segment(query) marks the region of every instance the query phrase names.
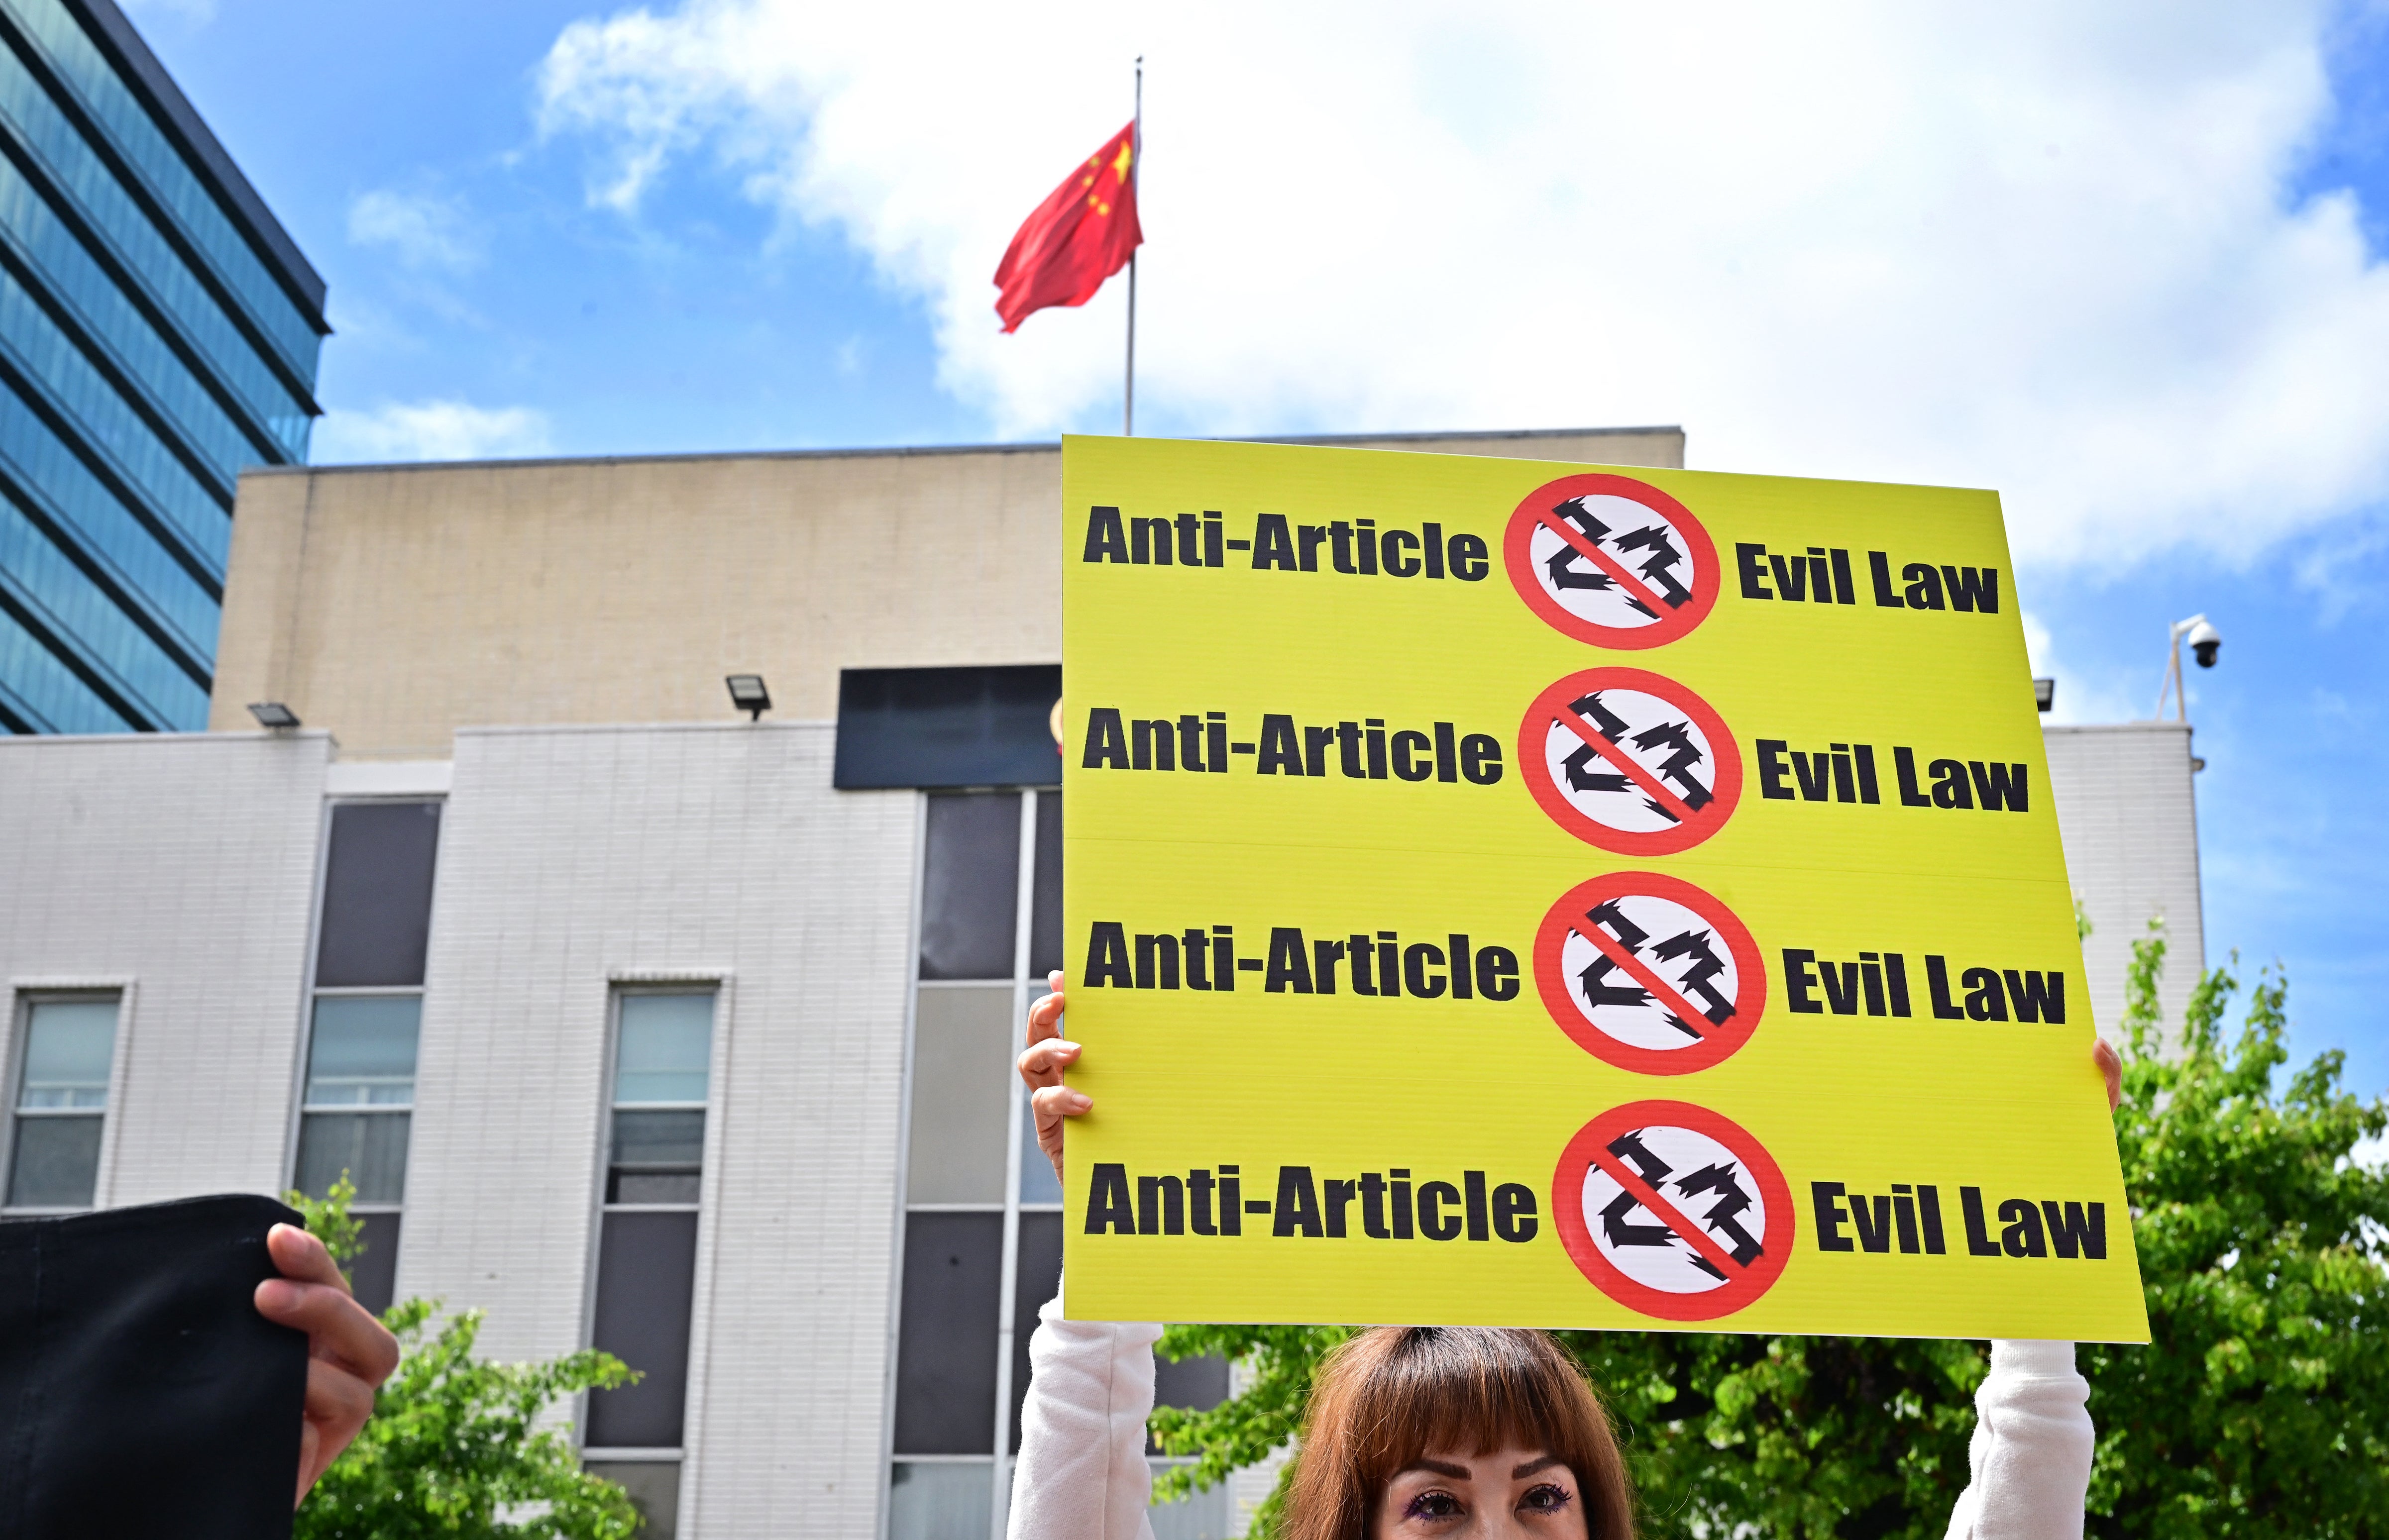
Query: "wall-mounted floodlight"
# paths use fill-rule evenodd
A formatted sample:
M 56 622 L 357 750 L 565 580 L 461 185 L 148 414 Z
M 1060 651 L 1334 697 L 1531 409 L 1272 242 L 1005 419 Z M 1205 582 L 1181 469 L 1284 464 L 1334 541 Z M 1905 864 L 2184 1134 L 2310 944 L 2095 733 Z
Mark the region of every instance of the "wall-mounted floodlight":
M 2035 699 L 2038 711 L 2045 714 L 2052 710 L 2055 681 L 2053 678 L 2035 678 L 2032 681 Z
M 763 677 L 759 674 L 733 674 L 725 677 L 725 682 L 735 707 L 748 712 L 752 720 L 760 720 L 760 716 L 773 706 Z
M 285 704 L 276 701 L 249 704 L 247 708 L 259 724 L 269 731 L 281 732 L 295 729 L 301 724 L 300 717 Z
M 2187 640 L 2198 665 L 2204 668 L 2215 668 L 2219 653 L 2220 634 L 2203 613 L 2171 624 L 2169 628 L 2170 655 L 2157 706 L 2157 719 L 2163 719 L 2165 704 L 2169 694 L 2176 707 L 2176 721 L 2187 720 L 2181 663 L 2181 646 Z

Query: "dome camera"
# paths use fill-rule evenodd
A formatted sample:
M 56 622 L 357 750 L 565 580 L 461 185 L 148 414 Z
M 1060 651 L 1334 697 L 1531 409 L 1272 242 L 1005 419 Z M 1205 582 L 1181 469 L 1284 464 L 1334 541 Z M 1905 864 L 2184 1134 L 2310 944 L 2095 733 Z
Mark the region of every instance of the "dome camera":
M 2217 661 L 2221 639 L 2218 631 L 2203 613 L 2172 623 L 2169 628 L 2170 651 L 2165 683 L 2159 694 L 2157 718 L 2164 720 L 2166 698 L 2170 696 L 2174 704 L 2174 721 L 2186 721 L 2186 702 L 2181 658 L 2181 643 L 2188 642 L 2198 665 L 2203 668 L 2213 668 Z

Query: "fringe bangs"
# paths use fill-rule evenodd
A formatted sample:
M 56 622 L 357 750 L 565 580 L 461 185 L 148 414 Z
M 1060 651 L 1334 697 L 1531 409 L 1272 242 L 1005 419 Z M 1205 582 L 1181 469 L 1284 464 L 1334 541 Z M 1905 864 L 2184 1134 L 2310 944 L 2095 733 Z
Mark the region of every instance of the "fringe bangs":
M 1285 1540 L 1366 1540 L 1373 1508 L 1395 1473 L 1433 1454 L 1475 1458 L 1507 1447 L 1556 1456 L 1576 1478 L 1589 1533 L 1596 1540 L 1631 1540 L 1633 1498 L 1607 1416 L 1572 1357 L 1546 1332 L 1504 1328 L 1373 1328 L 1343 1343 L 1322 1365 L 1288 1496 Z

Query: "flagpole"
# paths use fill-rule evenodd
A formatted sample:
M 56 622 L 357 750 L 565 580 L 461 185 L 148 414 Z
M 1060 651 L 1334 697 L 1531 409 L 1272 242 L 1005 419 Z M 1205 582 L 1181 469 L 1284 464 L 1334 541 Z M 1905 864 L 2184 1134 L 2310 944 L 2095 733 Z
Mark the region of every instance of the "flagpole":
M 1136 255 L 1132 248 L 1129 265 L 1127 338 L 1124 402 L 1124 436 L 1133 437 L 1134 368 L 1136 301 Z M 1132 130 L 1130 174 L 1132 186 L 1141 184 L 1142 163 L 1142 55 L 1135 60 L 1135 108 Z

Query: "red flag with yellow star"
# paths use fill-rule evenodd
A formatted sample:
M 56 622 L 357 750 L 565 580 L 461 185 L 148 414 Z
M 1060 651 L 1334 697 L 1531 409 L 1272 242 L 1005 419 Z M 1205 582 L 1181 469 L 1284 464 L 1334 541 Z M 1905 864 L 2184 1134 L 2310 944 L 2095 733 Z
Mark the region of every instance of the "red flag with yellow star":
M 1047 306 L 1081 306 L 1127 262 L 1143 239 L 1136 209 L 1136 123 L 1131 122 L 1076 170 L 1030 215 L 1015 236 L 994 276 L 1000 293 L 995 308 L 1009 334 L 1029 314 Z

